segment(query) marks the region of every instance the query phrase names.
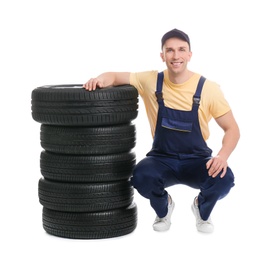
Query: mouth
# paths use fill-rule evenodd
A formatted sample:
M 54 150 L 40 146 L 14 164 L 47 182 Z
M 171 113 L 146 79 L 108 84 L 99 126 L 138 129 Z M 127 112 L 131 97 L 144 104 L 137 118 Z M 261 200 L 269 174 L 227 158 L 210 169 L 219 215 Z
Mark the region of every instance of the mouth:
M 181 66 L 183 63 L 184 62 L 171 62 L 171 64 L 175 67 Z

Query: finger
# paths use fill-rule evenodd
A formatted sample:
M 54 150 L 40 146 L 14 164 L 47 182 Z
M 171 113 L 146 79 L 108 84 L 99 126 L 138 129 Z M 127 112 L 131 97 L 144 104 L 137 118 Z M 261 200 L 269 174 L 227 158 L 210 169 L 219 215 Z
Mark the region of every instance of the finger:
M 227 167 L 220 165 L 217 170 L 216 169 L 212 176 L 214 178 L 221 172 L 222 172 L 220 176 L 220 178 L 223 178 L 225 176 L 227 169 Z
M 214 167 L 212 168 L 210 168 L 209 172 L 209 176 L 213 177 L 217 176 L 217 175 L 219 172 L 219 170 Z
M 219 167 L 215 161 L 213 160 L 212 160 L 209 166 L 208 171 L 209 176 L 211 176 L 217 171 Z
M 92 89 L 92 85 L 93 79 L 92 78 L 90 79 L 83 85 L 85 89 L 91 91 Z
M 218 169 L 210 176 L 213 178 L 215 178 L 221 171 L 220 167 L 219 169 Z
M 96 90 L 97 87 L 99 87 L 100 83 L 97 79 L 93 79 L 92 82 L 91 90 Z
M 206 164 L 206 169 L 209 169 L 210 168 L 212 163 L 212 159 L 210 159 Z
M 227 167 L 225 167 L 224 166 L 223 171 L 220 176 L 222 179 L 224 177 L 227 171 Z
M 89 90 L 89 82 L 90 81 L 86 82 L 83 86 L 86 90 Z
M 93 87 L 92 84 L 93 86 L 93 79 L 91 78 L 88 82 L 87 86 L 87 90 L 92 91 Z
M 103 84 L 99 81 L 97 83 L 97 87 L 102 88 L 103 88 Z
M 91 78 L 84 84 L 87 86 L 89 86 L 90 82 L 92 82 L 93 78 Z
M 215 177 L 219 174 L 223 167 L 218 163 L 217 163 L 214 161 L 210 168 L 208 172 L 209 174 L 209 176 Z

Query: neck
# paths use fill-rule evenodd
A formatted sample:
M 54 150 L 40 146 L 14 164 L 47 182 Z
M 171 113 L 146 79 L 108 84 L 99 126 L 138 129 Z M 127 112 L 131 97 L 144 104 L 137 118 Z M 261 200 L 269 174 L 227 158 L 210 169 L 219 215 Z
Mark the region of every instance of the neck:
M 184 71 L 179 73 L 175 73 L 168 70 L 168 75 L 171 82 L 175 84 L 181 84 L 187 81 L 194 73 L 194 72 L 187 70 Z

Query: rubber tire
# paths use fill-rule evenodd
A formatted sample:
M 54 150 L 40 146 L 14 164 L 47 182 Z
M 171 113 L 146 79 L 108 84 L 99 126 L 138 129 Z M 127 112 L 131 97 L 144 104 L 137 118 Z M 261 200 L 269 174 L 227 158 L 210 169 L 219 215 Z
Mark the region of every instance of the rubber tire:
M 82 88 L 82 84 L 71 84 L 69 85 L 55 85 L 43 86 L 33 89 L 31 96 L 31 102 L 32 118 L 37 122 L 44 124 L 70 126 L 98 126 L 122 124 L 128 123 L 136 118 L 138 113 L 138 92 L 132 85 L 125 85 L 114 87 L 103 88 L 103 89 L 98 88 L 94 91 L 87 91 Z
M 38 195 L 40 204 L 47 208 L 58 211 L 73 212 L 92 212 L 110 210 L 125 207 L 129 205 L 133 202 L 134 189 L 131 185 L 129 180 L 123 181 L 104 183 L 69 183 L 55 182 L 40 178 L 38 185 Z
M 131 124 L 100 127 L 72 127 L 48 125 L 42 124 L 40 134 L 41 145 L 45 150 L 56 153 L 66 154 L 89 155 L 98 155 L 122 153 L 131 151 L 135 147 L 136 141 L 136 130 L 135 125 Z
M 132 175 L 133 168 L 135 167 L 136 161 L 136 156 L 134 152 L 120 153 L 109 155 L 86 156 L 57 154 L 46 151 L 42 151 L 40 155 L 40 165 L 41 173 L 44 178 L 54 181 L 65 182 L 74 182 L 78 183 L 91 182 L 109 182 L 129 179 Z
M 134 231 L 137 225 L 137 206 L 134 202 L 127 207 L 113 210 L 100 212 L 90 213 L 80 213 L 60 212 L 48 209 L 43 207 L 42 219 L 43 223 L 43 227 L 46 232 L 52 235 L 65 238 L 76 239 L 102 239 L 123 236 L 128 234 Z

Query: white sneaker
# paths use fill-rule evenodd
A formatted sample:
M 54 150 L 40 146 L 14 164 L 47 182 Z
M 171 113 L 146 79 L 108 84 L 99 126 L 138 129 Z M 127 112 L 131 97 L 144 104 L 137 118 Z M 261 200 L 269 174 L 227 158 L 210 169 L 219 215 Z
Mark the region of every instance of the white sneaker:
M 197 203 L 197 197 L 196 197 L 191 207 L 192 211 L 196 218 L 196 225 L 197 229 L 199 232 L 208 233 L 212 233 L 214 229 L 214 227 L 210 217 L 209 218 L 209 219 L 205 221 L 201 218 L 199 210 Z
M 168 212 L 166 216 L 162 218 L 159 218 L 157 215 L 153 225 L 153 229 L 156 231 L 165 231 L 169 230 L 169 229 L 171 225 L 171 217 L 175 204 L 171 197 L 170 198 L 170 194 L 169 197 L 171 201 L 170 203 L 169 201 L 168 208 Z

